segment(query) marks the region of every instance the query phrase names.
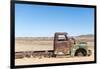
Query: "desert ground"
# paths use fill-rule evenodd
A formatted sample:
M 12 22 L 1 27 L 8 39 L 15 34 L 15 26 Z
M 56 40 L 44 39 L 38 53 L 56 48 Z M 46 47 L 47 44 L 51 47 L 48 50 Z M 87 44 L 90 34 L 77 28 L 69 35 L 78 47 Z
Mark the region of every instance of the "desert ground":
M 15 59 L 15 65 L 28 65 L 43 64 L 58 63 L 64 63 L 77 62 L 92 61 L 94 61 L 94 37 L 92 36 L 91 38 L 90 36 L 86 37 L 88 36 L 80 37 L 81 36 L 77 37 L 77 42 L 80 41 L 86 41 L 87 42 L 88 50 L 89 48 L 92 52 L 92 55 L 91 56 L 79 57 L 69 57 L 71 56 L 64 57 L 60 57 L 52 58 L 54 57 L 50 58 L 46 58 L 42 57 L 41 59 L 39 58 L 30 57 L 30 58 L 25 57 L 20 59 Z M 36 51 L 49 50 L 53 50 L 53 40 L 54 39 L 50 38 L 45 37 L 47 38 L 43 37 L 29 37 L 25 38 L 27 37 L 21 37 L 23 38 L 19 37 L 17 39 L 16 37 L 15 46 L 15 52 L 26 51 Z

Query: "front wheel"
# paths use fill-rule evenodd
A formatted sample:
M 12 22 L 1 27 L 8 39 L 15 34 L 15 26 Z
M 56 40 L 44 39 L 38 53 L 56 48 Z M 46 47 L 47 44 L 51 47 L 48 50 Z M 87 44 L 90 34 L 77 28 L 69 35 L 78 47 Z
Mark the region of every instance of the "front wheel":
M 78 49 L 77 51 L 76 49 L 75 56 L 86 56 L 87 54 L 86 50 L 84 49 Z

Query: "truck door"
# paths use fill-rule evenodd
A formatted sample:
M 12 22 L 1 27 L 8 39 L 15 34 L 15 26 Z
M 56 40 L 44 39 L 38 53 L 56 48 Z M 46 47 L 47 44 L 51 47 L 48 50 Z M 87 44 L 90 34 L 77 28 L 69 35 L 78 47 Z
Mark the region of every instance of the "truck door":
M 54 43 L 55 41 L 54 46 L 54 53 L 58 55 L 66 55 L 68 52 L 70 46 L 67 35 L 65 34 L 56 34 L 55 37 Z

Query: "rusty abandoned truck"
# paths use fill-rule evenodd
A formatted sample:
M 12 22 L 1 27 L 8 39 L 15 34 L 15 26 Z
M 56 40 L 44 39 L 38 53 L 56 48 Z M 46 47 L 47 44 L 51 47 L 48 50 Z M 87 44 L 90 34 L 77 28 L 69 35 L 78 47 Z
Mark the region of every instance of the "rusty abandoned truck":
M 41 57 L 39 58 L 43 57 L 47 57 L 50 58 L 51 57 L 64 56 L 68 56 L 68 55 L 72 57 L 77 56 L 90 56 L 92 52 L 90 51 L 92 50 L 89 50 L 86 42 L 82 42 L 76 43 L 76 40 L 74 38 L 70 38 L 68 37 L 66 32 L 57 32 L 54 34 L 53 49 L 54 50 L 50 50 L 36 51 L 25 51 L 15 52 L 15 59 L 27 57 L 29 58 L 30 57 Z

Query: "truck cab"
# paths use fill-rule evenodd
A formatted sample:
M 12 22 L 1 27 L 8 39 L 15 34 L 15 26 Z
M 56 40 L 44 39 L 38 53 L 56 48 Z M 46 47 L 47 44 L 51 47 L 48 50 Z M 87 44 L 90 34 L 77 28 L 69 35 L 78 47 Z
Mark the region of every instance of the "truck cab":
M 90 55 L 90 50 L 88 50 L 87 45 L 87 43 L 85 42 L 81 42 L 77 44 L 75 39 L 73 38 L 68 38 L 67 34 L 68 36 L 68 34 L 64 32 L 56 32 L 54 35 L 54 53 L 56 56 L 59 55 L 64 55 L 77 56 L 85 56 Z

